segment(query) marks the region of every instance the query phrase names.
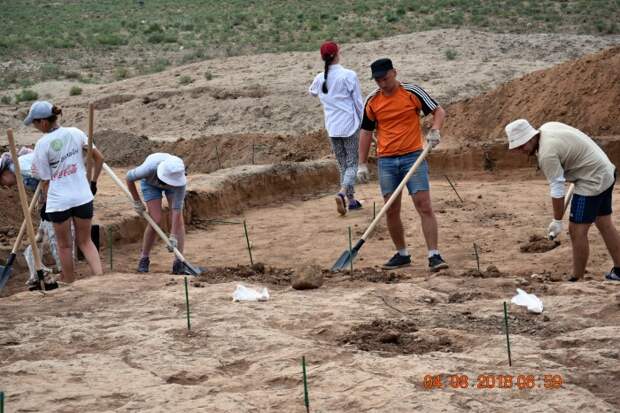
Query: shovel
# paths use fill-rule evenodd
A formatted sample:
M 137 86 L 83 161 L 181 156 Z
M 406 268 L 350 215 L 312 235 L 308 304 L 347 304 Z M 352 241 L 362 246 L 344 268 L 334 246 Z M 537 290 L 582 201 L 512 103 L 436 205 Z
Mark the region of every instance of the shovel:
M 380 211 L 364 233 L 351 250 L 345 250 L 332 267 L 331 271 L 339 271 L 349 267 L 366 240 L 370 235 L 379 221 L 387 211 L 402 191 L 408 181 L 431 150 L 431 145 L 427 145 L 416 161 Z
M 562 215 L 563 217 L 565 213 L 568 208 L 568 206 L 570 203 L 574 191 L 574 187 L 575 187 L 574 183 L 571 183 L 568 190 L 567 194 L 565 195 L 564 202 L 564 210 Z M 549 240 L 554 240 L 556 237 L 551 234 L 548 235 Z
M 26 230 L 26 221 L 24 220 L 21 225 L 17 238 L 14 243 L 13 248 L 8 258 L 5 266 L 0 266 L 0 292 L 6 284 L 8 280 L 12 274 L 12 266 L 15 259 L 17 250 L 21 244 L 24 235 Z M 41 186 L 40 182 L 37 186 L 29 207 L 29 215 L 31 215 L 34 209 L 40 194 Z
M 27 202 L 27 198 L 23 182 L 21 178 L 21 172 L 18 160 L 13 133 L 12 129 L 8 129 L 7 133 L 11 154 L 13 158 L 17 162 L 14 162 L 15 172 L 19 196 L 22 209 L 24 215 L 26 228 L 31 245 L 35 263 L 35 267 L 40 284 L 41 290 L 49 290 L 57 288 L 58 286 L 56 282 L 46 283 L 40 255 L 36 240 L 35 234 L 29 209 Z
M 174 247 L 173 253 L 183 264 L 186 272 L 190 275 L 200 275 L 203 271 L 198 267 L 194 266 L 189 263 L 178 249 Z M 116 175 L 112 169 L 108 165 L 104 163 L 103 166 L 104 171 L 110 176 L 117 186 L 119 186 L 133 203 L 133 197 L 129 191 Z M 164 241 L 169 246 L 169 239 L 160 227 L 159 227 L 148 213 L 149 212 L 143 211 L 142 216 Z

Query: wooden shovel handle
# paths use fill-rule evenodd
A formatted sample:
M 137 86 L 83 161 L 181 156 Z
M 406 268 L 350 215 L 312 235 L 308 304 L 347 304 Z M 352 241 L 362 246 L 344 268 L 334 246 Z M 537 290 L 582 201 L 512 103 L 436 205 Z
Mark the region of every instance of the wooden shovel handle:
M 26 223 L 25 218 L 22 223 L 17 237 L 13 246 L 12 253 L 15 254 L 21 243 L 24 235 L 26 231 Z M 42 185 L 40 181 L 37 186 L 29 207 L 29 215 L 30 217 L 35 208 L 38 199 L 40 195 Z M 21 179 L 18 176 L 17 179 Z
M 21 178 L 21 173 L 12 129 L 8 129 L 7 134 L 10 150 L 14 163 L 16 179 L 20 201 L 26 225 L 26 229 L 29 237 L 35 262 L 35 268 L 38 273 L 42 269 L 39 251 L 36 243 L 36 239 L 27 201 L 27 197 L 23 182 Z

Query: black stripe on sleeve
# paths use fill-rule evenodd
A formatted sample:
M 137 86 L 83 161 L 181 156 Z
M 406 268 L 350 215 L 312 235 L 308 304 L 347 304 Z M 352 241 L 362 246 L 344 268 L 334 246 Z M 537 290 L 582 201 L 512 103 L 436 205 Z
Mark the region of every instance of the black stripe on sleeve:
M 364 103 L 363 117 L 361 125 L 361 129 L 362 129 L 370 131 L 374 131 L 376 127 L 376 121 L 370 119 L 367 115 L 366 109 L 369 103 L 379 90 L 380 89 L 377 89 L 371 93 L 366 99 Z
M 408 91 L 416 96 L 420 101 L 422 105 L 422 110 L 425 116 L 431 113 L 440 105 L 425 91 L 425 90 L 418 86 L 413 84 L 407 84 L 403 83 L 403 87 Z

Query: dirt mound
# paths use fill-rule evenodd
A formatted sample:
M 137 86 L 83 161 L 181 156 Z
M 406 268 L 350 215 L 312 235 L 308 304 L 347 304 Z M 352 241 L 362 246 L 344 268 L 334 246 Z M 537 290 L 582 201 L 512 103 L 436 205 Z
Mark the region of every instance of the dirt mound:
M 423 354 L 434 351 L 451 352 L 459 352 L 463 350 L 454 344 L 452 340 L 447 336 L 442 334 L 433 334 L 418 332 L 418 329 L 413 322 L 405 320 L 386 320 L 376 319 L 369 323 L 363 324 L 353 327 L 352 331 L 339 339 L 339 344 L 350 344 L 354 345 L 363 351 L 376 351 L 397 354 Z
M 561 241 L 555 240 L 550 240 L 539 235 L 535 234 L 531 235 L 528 242 L 520 247 L 520 251 L 524 253 L 534 253 L 547 252 L 559 246 Z
M 572 125 L 592 136 L 620 134 L 620 125 L 617 121 L 620 113 L 620 45 L 598 53 L 592 54 L 576 60 L 567 62 L 546 70 L 537 71 L 507 83 L 490 92 L 477 97 L 465 99 L 447 107 L 449 119 L 443 131 L 444 135 L 466 140 L 486 141 L 504 138 L 504 126 L 516 118 L 526 118 L 536 127 L 547 121 L 559 121 Z
M 208 267 L 204 273 L 197 277 L 193 278 L 194 285 L 204 282 L 211 284 L 224 283 L 236 281 L 244 281 L 253 283 L 277 285 L 278 286 L 289 286 L 291 283 L 291 277 L 294 272 L 290 269 L 282 269 L 267 267 L 260 263 L 257 263 L 252 266 L 244 265 L 239 265 L 235 267 Z
M 162 142 L 150 140 L 145 134 L 140 136 L 125 132 L 107 129 L 95 133 L 95 142 L 104 155 L 107 163 L 113 166 L 133 166 L 142 162 L 146 156 L 154 152 L 168 152 L 183 158 L 190 173 L 208 173 L 219 169 L 248 164 L 263 164 L 285 162 L 298 162 L 321 158 L 332 153 L 325 131 L 318 131 L 294 136 L 251 134 L 231 134 L 207 136 L 189 140 L 179 139 L 174 142 Z
M 19 231 L 19 229 L 23 219 L 23 215 L 19 198 L 16 188 L 6 188 L 0 187 L 0 247 L 12 245 L 13 242 Z M 38 224 L 37 212 L 31 216 L 33 216 L 33 223 L 35 226 L 35 231 Z

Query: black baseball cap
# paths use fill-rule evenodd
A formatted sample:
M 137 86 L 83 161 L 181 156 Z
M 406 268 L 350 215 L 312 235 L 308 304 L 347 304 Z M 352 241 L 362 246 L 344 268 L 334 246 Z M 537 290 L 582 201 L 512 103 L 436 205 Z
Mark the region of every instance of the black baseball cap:
M 388 71 L 394 69 L 392 62 L 389 58 L 382 58 L 375 61 L 370 65 L 372 74 L 372 78 L 374 79 L 382 77 L 386 75 Z

